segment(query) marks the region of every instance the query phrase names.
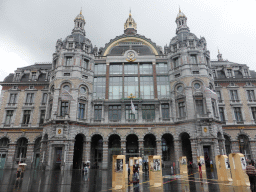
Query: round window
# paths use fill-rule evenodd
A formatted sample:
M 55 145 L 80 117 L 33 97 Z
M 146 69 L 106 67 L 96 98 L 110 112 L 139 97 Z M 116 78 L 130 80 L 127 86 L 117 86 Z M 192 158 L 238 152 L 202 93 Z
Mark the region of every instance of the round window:
M 195 89 L 199 89 L 200 88 L 200 84 L 199 83 L 195 83 L 194 86 Z
M 183 87 L 182 86 L 178 86 L 177 89 L 178 92 L 182 92 L 183 91 Z
M 80 93 L 83 94 L 86 92 L 86 88 L 85 87 L 81 87 L 80 89 Z
M 69 91 L 70 89 L 71 88 L 67 85 L 64 85 L 63 88 L 64 90 Z

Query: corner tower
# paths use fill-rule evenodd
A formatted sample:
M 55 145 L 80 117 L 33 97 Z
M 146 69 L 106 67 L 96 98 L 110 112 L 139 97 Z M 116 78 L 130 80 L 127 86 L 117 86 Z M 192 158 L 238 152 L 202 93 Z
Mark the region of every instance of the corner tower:
M 217 105 L 217 97 L 214 91 L 214 81 L 210 67 L 210 53 L 207 49 L 207 44 L 205 38 L 203 37 L 198 38 L 195 34 L 191 33 L 187 24 L 187 18 L 184 13 L 179 10 L 178 14 L 175 21 L 177 25 L 176 36 L 172 38 L 168 47 L 165 47 L 165 51 L 167 55 L 170 66 L 169 76 L 170 82 L 171 93 L 174 105 L 173 108 L 176 114 L 176 122 L 180 123 L 178 130 L 181 138 L 185 135 L 186 133 L 191 142 L 191 151 L 184 151 L 188 159 L 193 160 L 193 162 L 197 162 L 196 157 L 199 155 L 205 155 L 205 150 L 214 162 L 214 156 L 219 154 L 217 132 L 222 132 L 222 127 L 219 120 Z M 187 126 L 183 126 L 184 122 L 189 124 Z
M 53 169 L 57 167 L 64 170 L 74 169 L 78 168 L 77 165 L 81 165 L 81 161 L 85 162 L 84 157 L 78 152 L 82 150 L 85 140 L 85 136 L 88 130 L 85 126 L 90 121 L 90 116 L 93 87 L 93 74 L 94 56 L 91 41 L 84 35 L 86 34 L 84 29 L 85 21 L 81 11 L 74 20 L 74 27 L 71 34 L 63 40 L 59 39 L 56 44 L 56 50 L 53 54 L 53 63 L 50 77 L 49 88 L 49 97 L 46 115 L 46 124 L 43 131 L 44 136 L 42 137 L 51 139 L 51 143 L 48 143 L 48 149 L 44 146 L 42 153 L 48 156 L 47 160 L 41 165 L 47 169 Z M 74 142 L 75 138 L 80 144 L 78 147 Z M 60 154 L 62 156 L 57 160 L 56 154 Z M 48 152 L 52 150 L 52 154 Z M 74 150 L 74 145 L 76 146 Z

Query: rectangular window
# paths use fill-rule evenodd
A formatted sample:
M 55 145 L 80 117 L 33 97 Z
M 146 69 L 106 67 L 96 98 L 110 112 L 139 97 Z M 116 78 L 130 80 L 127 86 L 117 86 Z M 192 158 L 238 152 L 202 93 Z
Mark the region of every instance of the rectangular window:
M 39 124 L 43 124 L 45 120 L 45 110 L 41 110 L 40 116 L 40 120 Z
M 218 97 L 218 101 L 221 102 L 222 102 L 221 92 L 220 91 L 216 91 L 216 93 Z
M 102 105 L 95 105 L 94 108 L 94 119 L 97 120 L 101 120 L 102 118 Z
M 84 119 L 85 108 L 85 104 L 79 103 L 79 110 L 78 119 Z
M 179 62 L 178 58 L 174 58 L 173 60 L 174 68 L 175 68 L 179 66 Z
M 169 76 L 157 76 L 157 86 L 158 98 L 168 98 L 170 94 L 169 93 Z
M 123 84 L 122 81 L 122 77 L 110 77 L 109 80 L 109 99 L 121 99 L 122 97 L 122 88 Z
M 125 118 L 129 120 L 132 119 L 138 119 L 138 106 L 136 105 L 134 105 L 135 109 L 135 115 L 133 112 L 132 114 L 131 105 L 126 105 L 125 108 L 126 108 L 125 113 Z
M 196 109 L 197 115 L 198 113 L 201 117 L 204 113 L 203 100 L 199 99 L 201 100 L 195 100 L 196 104 Z
M 168 73 L 168 67 L 167 63 L 157 63 L 156 66 L 156 73 L 159 74 Z
M 241 108 L 239 107 L 234 107 L 234 112 L 235 118 L 238 123 L 243 121 L 241 110 Z
M 199 74 L 199 71 L 193 71 L 193 74 Z M 209 76 L 210 76 L 210 75 L 209 74 Z
M 169 119 L 169 104 L 161 104 L 162 114 L 162 119 Z
M 9 104 L 16 104 L 17 98 L 17 94 L 16 93 L 14 94 L 10 94 Z
M 94 80 L 94 90 L 93 95 L 95 99 L 105 99 L 106 82 L 106 77 L 95 77 Z
M 223 122 L 225 122 L 225 118 L 224 109 L 223 107 L 219 107 L 220 120 Z
M 152 68 L 152 64 L 140 64 L 139 69 L 140 67 L 140 74 L 152 74 L 153 70 Z
M 193 41 L 189 41 L 189 45 L 190 47 L 194 47 L 194 42 Z
M 72 64 L 72 59 L 73 61 L 72 57 L 66 57 L 66 66 L 71 66 Z
M 247 90 L 247 96 L 249 101 L 255 101 L 255 97 L 254 90 Z
M 114 120 L 118 121 L 121 120 L 121 106 L 117 105 L 119 106 L 109 106 L 109 120 Z
M 153 77 L 140 77 L 140 96 L 144 99 L 154 99 L 154 92 Z
M 13 114 L 13 110 L 7 110 L 6 113 L 5 125 L 10 125 L 12 121 Z
M 248 70 L 246 69 L 244 69 L 244 73 L 245 77 L 248 77 L 249 75 Z
M 88 69 L 88 61 L 85 59 L 83 59 L 82 67 L 85 69 Z
M 29 105 L 33 104 L 34 97 L 34 93 L 27 93 L 26 101 L 25 104 L 31 104 Z
M 61 109 L 60 113 L 61 111 L 60 116 L 65 117 L 66 114 L 68 114 L 68 109 L 69 103 L 67 102 L 61 102 Z
M 238 94 L 237 90 L 230 90 L 230 94 L 232 102 L 233 101 L 238 101 L 239 100 L 238 95 Z
M 138 88 L 138 77 L 124 77 L 124 98 L 126 98 L 131 94 L 136 97 L 138 98 L 139 97 Z
M 69 43 L 68 46 L 69 48 L 73 48 L 73 43 Z
M 23 119 L 22 124 L 24 125 L 28 125 L 29 124 L 31 111 L 29 110 L 25 110 L 23 115 Z
M 142 119 L 149 120 L 154 120 L 155 118 L 155 106 L 153 105 L 142 105 Z
M 94 71 L 95 75 L 104 74 L 106 74 L 106 64 L 95 64 L 94 67 Z
M 213 116 L 216 117 L 217 115 L 216 108 L 216 104 L 215 100 L 210 101 L 212 102 L 212 104 Z
M 43 93 L 42 100 L 42 105 L 46 105 L 47 101 L 48 94 L 47 93 Z
M 232 70 L 231 69 L 227 69 L 227 75 L 228 77 L 232 77 Z
M 48 118 L 51 119 L 52 109 L 52 105 L 53 105 L 51 100 L 51 104 L 50 102 L 49 107 Z
M 185 116 L 185 102 L 179 102 L 178 105 L 179 112 L 179 116 L 180 118 L 184 118 Z
M 124 74 L 138 74 L 138 64 L 125 64 L 124 67 Z
M 193 64 L 197 64 L 197 60 L 196 55 L 191 55 L 190 58 L 190 63 Z
M 64 73 L 64 76 L 70 76 L 70 73 Z
M 36 80 L 36 72 L 32 72 L 32 77 L 31 78 L 32 80 Z
M 110 67 L 109 74 L 122 74 L 122 64 L 110 64 Z
M 253 107 L 251 108 L 253 119 L 256 120 L 256 107 Z

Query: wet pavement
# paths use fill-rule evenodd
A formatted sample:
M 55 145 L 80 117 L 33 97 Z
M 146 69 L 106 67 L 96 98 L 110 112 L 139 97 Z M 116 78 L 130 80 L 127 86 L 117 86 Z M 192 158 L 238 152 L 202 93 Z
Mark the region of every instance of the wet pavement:
M 50 191 L 59 192 L 89 192 L 108 191 L 112 191 L 112 170 L 103 170 L 91 169 L 88 174 L 83 174 L 80 170 L 66 171 L 53 171 L 31 170 L 26 170 L 22 179 L 16 179 L 16 170 L 0 170 L 0 192 L 38 192 L 52 192 Z M 172 175 L 170 170 L 163 170 L 163 181 L 164 183 L 163 188 L 154 188 L 150 187 L 148 173 L 143 173 L 140 177 L 140 183 L 139 188 L 133 190 L 133 185 L 128 185 L 124 191 L 137 191 L 144 192 L 151 191 L 149 192 L 160 191 L 172 191 L 209 192 L 235 192 L 250 191 L 248 187 L 236 187 L 232 186 L 232 183 L 221 183 L 217 182 L 216 172 L 212 171 L 209 168 L 205 178 L 195 170 L 190 171 L 188 179 L 183 179 L 176 175 Z

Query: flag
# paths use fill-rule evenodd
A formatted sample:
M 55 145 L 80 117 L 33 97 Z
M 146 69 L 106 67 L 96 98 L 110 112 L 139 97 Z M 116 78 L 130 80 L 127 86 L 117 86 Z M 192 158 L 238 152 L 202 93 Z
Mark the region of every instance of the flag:
M 136 111 L 135 112 L 135 107 L 132 101 L 131 99 L 131 110 L 134 115 Z
M 208 97 L 212 98 L 216 100 L 218 99 L 218 98 L 217 94 L 215 92 L 208 88 L 204 86 L 203 89 L 204 87 L 204 92 L 207 98 Z
M 63 89 L 62 88 L 61 96 L 60 94 L 61 100 L 69 100 L 67 101 L 71 100 L 69 101 L 74 101 L 73 97 L 72 96 L 67 90 Z

